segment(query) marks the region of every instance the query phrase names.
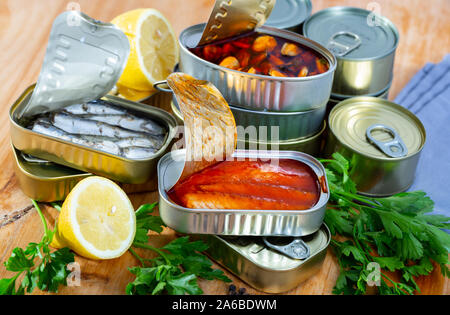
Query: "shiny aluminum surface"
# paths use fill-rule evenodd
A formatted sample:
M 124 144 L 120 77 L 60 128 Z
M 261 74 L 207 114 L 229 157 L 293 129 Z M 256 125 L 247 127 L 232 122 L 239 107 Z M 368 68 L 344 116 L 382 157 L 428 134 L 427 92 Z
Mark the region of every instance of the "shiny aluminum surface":
M 329 118 L 329 136 L 325 152 L 329 155 L 337 151 L 352 161 L 353 167 L 350 176 L 357 186 L 359 192 L 373 196 L 387 196 L 405 191 L 413 182 L 418 161 L 426 140 L 426 132 L 423 125 L 417 117 L 409 111 L 401 106 L 383 99 L 371 97 L 355 97 L 339 103 L 331 112 Z M 392 128 L 405 145 L 407 154 L 399 157 L 393 157 L 385 153 L 367 137 L 367 132 L 372 126 L 381 125 Z M 370 133 L 375 140 L 386 144 L 395 140 L 390 131 L 377 128 Z
M 235 275 L 256 289 L 264 292 L 273 294 L 285 292 L 293 289 L 306 280 L 319 272 L 326 255 L 327 249 L 331 240 L 331 235 L 327 226 L 324 223 L 319 230 L 310 236 L 302 238 L 310 250 L 310 256 L 303 260 L 293 259 L 279 253 L 266 247 L 260 237 L 223 237 L 212 235 L 207 235 L 201 236 L 209 245 L 207 253 L 213 259 Z
M 140 113 L 153 119 L 167 128 L 167 134 L 165 143 L 161 149 L 150 159 L 138 160 L 132 160 L 98 151 L 89 147 L 79 145 L 59 139 L 36 133 L 26 128 L 17 113 L 22 112 L 25 105 L 31 96 L 34 86 L 30 86 L 12 106 L 10 110 L 11 137 L 14 147 L 23 152 L 37 157 L 86 172 L 106 177 L 122 183 L 137 184 L 144 184 L 156 176 L 156 168 L 158 159 L 162 156 L 171 148 L 171 144 L 176 132 L 176 128 L 177 124 L 175 118 L 169 113 L 158 108 L 129 101 L 113 96 L 107 95 L 103 99 L 117 106 Z
M 176 204 L 168 198 L 167 191 L 175 185 L 184 167 L 185 150 L 176 150 L 165 155 L 158 163 L 158 188 L 160 199 L 159 207 L 160 215 L 166 225 L 181 233 L 194 234 L 202 234 L 252 236 L 302 236 L 309 235 L 317 231 L 322 225 L 326 207 L 329 197 L 329 191 L 324 168 L 316 159 L 304 153 L 285 151 L 236 151 L 233 156 L 237 158 L 288 159 L 298 160 L 310 166 L 317 176 L 319 180 L 323 183 L 318 203 L 312 209 L 299 211 L 261 210 L 250 210 L 240 209 L 230 210 L 208 209 L 189 209 Z
M 200 46 L 232 37 L 252 31 L 256 28 L 264 24 L 266 20 L 270 15 L 275 4 L 276 0 L 216 0 L 214 7 L 207 24 L 204 29 L 200 41 L 195 46 Z
M 353 96 L 366 95 L 377 96 L 387 89 L 393 77 L 393 69 L 396 49 L 399 41 L 399 33 L 394 24 L 386 18 L 375 14 L 370 11 L 358 8 L 348 7 L 332 7 L 320 11 L 311 16 L 303 25 L 303 31 L 305 36 L 322 44 L 335 54 L 338 62 L 332 90 L 333 98 L 348 98 Z
M 271 14 L 267 20 L 264 25 L 267 26 L 292 31 L 301 34 L 303 33 L 302 27 L 303 23 L 311 14 L 312 9 L 312 5 L 310 0 L 277 0 Z
M 336 62 L 334 55 L 318 43 L 294 33 L 264 26 L 257 29 L 256 31 L 285 38 L 310 48 L 324 56 L 330 64 L 330 69 L 326 72 L 318 75 L 307 77 L 273 77 L 246 73 L 222 67 L 199 58 L 188 49 L 188 43 L 200 35 L 205 24 L 198 24 L 185 29 L 180 36 L 180 71 L 200 79 L 209 81 L 216 86 L 230 104 L 254 110 L 285 111 L 305 111 L 320 108 L 326 105 L 330 96 Z

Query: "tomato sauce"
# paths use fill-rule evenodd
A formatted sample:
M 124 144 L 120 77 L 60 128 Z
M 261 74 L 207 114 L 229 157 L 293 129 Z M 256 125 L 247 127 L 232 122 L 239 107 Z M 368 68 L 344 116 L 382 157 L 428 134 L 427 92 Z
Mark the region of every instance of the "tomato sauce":
M 224 161 L 209 167 L 195 174 L 176 184 L 168 193 L 170 199 L 183 207 L 195 209 L 232 209 L 265 210 L 303 210 L 310 209 L 318 202 L 320 195 L 320 185 L 317 177 L 310 167 L 299 161 L 287 159 L 278 160 L 278 165 L 272 165 L 270 161 L 252 160 L 240 160 Z
M 318 53 L 307 47 L 286 39 L 276 36 L 253 32 L 249 34 L 236 38 L 191 49 L 194 54 L 203 59 L 224 67 L 248 73 L 281 77 L 303 77 L 316 75 L 328 71 L 329 67 L 328 61 Z

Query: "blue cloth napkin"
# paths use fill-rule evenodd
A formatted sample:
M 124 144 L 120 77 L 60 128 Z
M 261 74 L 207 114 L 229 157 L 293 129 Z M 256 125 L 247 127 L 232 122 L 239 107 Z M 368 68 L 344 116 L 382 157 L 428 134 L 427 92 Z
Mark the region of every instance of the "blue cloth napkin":
M 427 136 L 426 143 L 421 155 L 416 174 L 415 180 L 409 191 L 422 190 L 428 193 L 435 203 L 435 213 L 450 216 L 450 54 L 447 54 L 443 60 L 437 64 L 428 63 L 418 72 L 400 93 L 395 100 L 396 103 L 401 105 L 413 112 L 422 122 L 426 130 Z

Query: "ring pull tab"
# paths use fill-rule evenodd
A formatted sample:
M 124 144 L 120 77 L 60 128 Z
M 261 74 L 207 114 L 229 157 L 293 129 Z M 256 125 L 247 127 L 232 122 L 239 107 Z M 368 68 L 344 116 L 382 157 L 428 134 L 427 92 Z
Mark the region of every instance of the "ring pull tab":
M 165 80 L 161 81 L 159 81 L 154 83 L 153 86 L 155 89 L 161 92 L 173 93 L 171 92 L 173 91 L 169 88 L 165 88 L 160 86 L 163 85 L 169 86 L 168 85 L 166 80 Z
M 265 236 L 263 239 L 266 246 L 284 255 L 294 259 L 298 259 L 302 260 L 310 257 L 310 249 L 308 245 L 300 238 L 296 238 L 291 242 L 285 245 L 278 245 L 273 243 Z
M 349 31 L 342 31 L 336 33 L 332 35 L 328 42 L 327 48 L 334 54 L 338 57 L 341 57 L 346 55 L 360 46 L 362 42 L 359 36 L 356 34 Z M 338 42 L 337 37 L 344 37 L 344 36 L 351 39 L 354 42 L 351 44 L 347 44 L 342 42 Z
M 407 155 L 408 151 L 406 146 L 401 138 L 397 132 L 392 128 L 382 124 L 376 124 L 367 128 L 366 135 L 370 143 L 375 146 L 385 154 L 389 157 L 396 158 L 403 157 Z M 389 133 L 393 138 L 393 140 L 385 142 L 379 141 L 372 136 L 372 132 L 376 130 L 380 130 Z

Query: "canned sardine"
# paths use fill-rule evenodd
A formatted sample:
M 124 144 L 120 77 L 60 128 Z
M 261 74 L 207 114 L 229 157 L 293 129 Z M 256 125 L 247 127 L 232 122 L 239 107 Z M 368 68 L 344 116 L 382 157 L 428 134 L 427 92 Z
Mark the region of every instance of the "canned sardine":
M 418 161 L 426 140 L 426 133 L 424 127 L 418 118 L 408 110 L 396 104 L 380 98 L 370 97 L 355 97 L 339 103 L 331 112 L 329 118 L 329 135 L 325 154 L 330 155 L 334 152 L 339 152 L 353 162 L 353 168 L 350 173 L 351 178 L 356 184 L 359 192 L 372 196 L 387 196 L 402 192 L 408 189 L 413 182 Z
M 306 37 L 318 42 L 329 49 L 336 56 L 338 64 L 335 73 L 332 91 L 333 98 L 346 98 L 364 95 L 376 96 L 385 91 L 392 80 L 395 53 L 399 40 L 399 33 L 393 23 L 386 18 L 364 9 L 349 7 L 331 7 L 313 14 L 304 24 L 303 30 Z

